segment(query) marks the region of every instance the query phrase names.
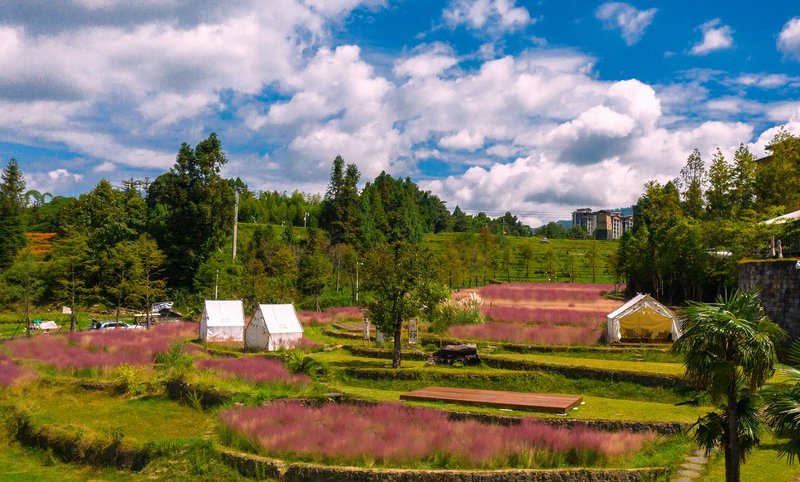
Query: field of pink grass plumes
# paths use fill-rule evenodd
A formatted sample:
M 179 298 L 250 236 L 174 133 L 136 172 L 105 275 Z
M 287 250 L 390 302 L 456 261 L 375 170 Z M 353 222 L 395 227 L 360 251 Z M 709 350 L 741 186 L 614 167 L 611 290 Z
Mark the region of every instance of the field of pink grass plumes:
M 375 463 L 385 466 L 410 466 L 426 464 L 443 468 L 468 467 L 481 468 L 504 467 L 549 467 L 567 465 L 600 465 L 632 456 L 648 441 L 655 437 L 651 434 L 635 434 L 628 432 L 607 433 L 585 428 L 562 429 L 525 418 L 519 425 L 507 426 L 485 424 L 475 421 L 453 421 L 442 411 L 384 403 L 370 406 L 338 404 L 310 407 L 296 402 L 275 402 L 266 406 L 230 408 L 221 413 L 221 419 L 229 430 L 228 441 L 256 448 L 262 453 L 272 456 L 339 464 Z
M 350 307 L 331 307 L 319 312 L 309 310 L 299 311 L 298 316 L 302 324 L 311 326 L 331 324 L 340 321 L 359 321 L 363 320 L 362 312 L 360 307 L 348 306 Z
M 196 361 L 196 366 L 201 369 L 214 370 L 224 375 L 238 378 L 255 383 L 263 383 L 280 382 L 290 384 L 305 384 L 311 380 L 304 374 L 291 374 L 280 360 L 257 357 L 249 357 L 245 358 L 203 359 Z
M 599 327 L 558 325 L 540 325 L 528 326 L 520 323 L 502 322 L 492 322 L 480 325 L 458 325 L 450 327 L 448 331 L 450 336 L 465 340 L 483 340 L 521 344 L 564 345 L 592 345 L 597 343 L 603 330 Z
M 603 323 L 606 318 L 607 312 L 603 311 L 593 311 L 564 308 L 535 308 L 520 306 L 485 306 L 481 309 L 484 315 L 496 321 L 519 322 L 540 325 L 567 325 L 593 328 Z
M 501 284 L 489 285 L 478 289 L 479 294 L 485 299 L 494 300 L 529 301 L 559 301 L 590 302 L 602 299 L 602 292 L 614 291 L 614 285 L 608 284 L 547 283 L 516 283 L 512 284 Z
M 0 387 L 7 387 L 31 378 L 35 377 L 35 373 L 31 370 L 23 368 L 14 363 L 12 359 L 4 355 L 0 354 Z
M 165 352 L 171 344 L 177 341 L 190 339 L 196 335 L 196 323 L 172 323 L 154 327 L 149 330 L 109 330 L 78 332 L 62 335 L 43 335 L 30 339 L 19 339 L 6 344 L 13 358 L 33 360 L 52 365 L 59 369 L 113 368 L 123 364 L 138 365 L 146 365 L 152 363 L 157 354 Z

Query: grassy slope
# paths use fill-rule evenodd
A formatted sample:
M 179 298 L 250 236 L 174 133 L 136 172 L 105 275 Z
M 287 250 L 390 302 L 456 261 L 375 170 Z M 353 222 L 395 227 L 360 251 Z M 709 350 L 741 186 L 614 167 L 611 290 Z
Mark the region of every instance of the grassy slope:
M 596 250 L 595 283 L 613 283 L 613 277 L 610 272 L 607 260 L 610 254 L 617 252 L 618 241 L 552 239 L 549 244 L 540 244 L 540 238 L 534 237 L 506 236 L 515 252 L 521 244 L 528 243 L 533 249 L 533 256 L 529 265 L 529 279 L 525 279 L 525 264 L 513 253 L 511 263 L 511 281 L 547 281 L 547 261 L 549 256 L 553 256 L 555 268 L 560 272 L 564 271 L 568 272 L 570 268 L 565 268 L 565 260 L 571 258 L 577 282 L 592 282 L 592 271 L 589 265 L 589 259 L 592 247 Z M 440 252 L 447 241 L 458 237 L 462 233 L 441 233 L 425 235 L 423 242 L 435 252 Z M 499 281 L 506 281 L 506 273 L 502 270 L 498 270 L 497 277 Z M 568 281 L 562 274 L 559 281 Z
M 773 438 L 768 433 L 762 440 L 762 445 L 750 454 L 741 470 L 741 480 L 749 482 L 788 482 L 798 480 L 800 476 L 800 466 L 796 463 L 792 465 L 787 464 L 785 459 L 778 459 L 778 449 Z M 704 477 L 699 480 L 703 482 L 713 482 L 725 480 L 725 467 L 723 454 L 719 452 L 711 458 Z

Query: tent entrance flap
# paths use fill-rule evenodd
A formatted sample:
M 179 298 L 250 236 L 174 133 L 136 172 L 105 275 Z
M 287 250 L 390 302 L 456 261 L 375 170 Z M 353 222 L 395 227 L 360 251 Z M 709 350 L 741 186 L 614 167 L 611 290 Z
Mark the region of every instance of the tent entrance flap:
M 672 324 L 673 320 L 669 317 L 665 316 L 649 307 L 643 307 L 642 309 L 623 317 L 619 321 L 620 331 L 623 338 L 668 338 L 672 330 Z

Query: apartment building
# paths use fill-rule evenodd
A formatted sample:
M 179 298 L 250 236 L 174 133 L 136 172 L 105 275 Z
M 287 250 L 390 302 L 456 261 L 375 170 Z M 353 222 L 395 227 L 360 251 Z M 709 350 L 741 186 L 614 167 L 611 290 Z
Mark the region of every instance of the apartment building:
M 620 239 L 624 233 L 632 228 L 633 224 L 633 216 L 626 216 L 619 212 L 614 212 L 606 210 L 593 211 L 589 208 L 580 208 L 572 213 L 572 217 L 573 225 L 579 225 L 584 227 L 595 239 L 606 240 Z

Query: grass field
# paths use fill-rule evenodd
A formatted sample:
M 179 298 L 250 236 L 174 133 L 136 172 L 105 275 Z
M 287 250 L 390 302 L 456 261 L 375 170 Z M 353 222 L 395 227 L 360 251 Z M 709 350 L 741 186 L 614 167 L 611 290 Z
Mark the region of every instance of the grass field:
M 1 350 L 7 365 L 14 362 L 38 371 L 38 377 L 18 378 L 10 388 L 0 388 L 0 419 L 22 409 L 33 423 L 83 433 L 122 437 L 123 442 L 160 448 L 156 456 L 141 472 L 94 468 L 75 463 L 65 464 L 50 450 L 23 448 L 5 428 L 0 428 L 0 480 L 122 480 L 244 480 L 237 472 L 224 464 L 214 447 L 221 444 L 275 456 L 269 449 L 229 435 L 220 415 L 230 408 L 243 411 L 282 399 L 322 399 L 332 392 L 359 400 L 399 404 L 441 410 L 503 416 L 627 422 L 675 422 L 690 424 L 710 409 L 681 403 L 697 394 L 669 381 L 683 375 L 682 359 L 663 346 L 634 345 L 612 348 L 603 344 L 566 347 L 517 347 L 486 341 L 479 342 L 479 355 L 512 368 L 445 366 L 429 366 L 422 360 L 403 359 L 401 370 L 392 370 L 386 355 L 390 345 L 343 337 L 348 327 L 337 327 L 336 321 L 358 322 L 358 315 L 347 309 L 317 317 L 304 313 L 305 336 L 316 343 L 297 350 L 268 355 L 246 352 L 233 343 L 217 348 L 195 342 L 167 349 L 138 368 L 123 366 L 107 369 L 60 370 L 35 357 L 24 361 L 25 351 Z M 449 403 L 399 401 L 401 393 L 433 385 L 583 396 L 584 404 L 562 416 Z M 512 305 L 536 309 L 544 307 L 581 310 L 599 303 L 618 304 L 599 296 L 598 288 L 561 283 L 538 286 L 491 286 L 493 306 Z M 620 467 L 662 466 L 677 467 L 694 446 L 687 435 L 673 435 L 646 444 L 616 462 L 602 461 Z M 795 481 L 800 474 L 800 468 L 777 459 L 775 441 L 766 436 L 764 445 L 754 452 L 743 469 L 743 480 Z M 434 455 L 422 459 L 381 461 L 368 455 L 355 459 L 286 453 L 287 459 L 352 463 L 363 466 L 380 465 L 423 468 L 472 466 L 460 460 Z M 520 459 L 516 455 L 501 464 L 519 467 L 594 464 L 590 459 L 554 457 Z M 96 351 L 82 356 L 102 358 L 138 343 L 121 332 L 96 345 Z M 187 388 L 179 403 L 166 397 L 166 381 L 183 383 Z M 722 462 L 711 460 L 705 481 L 721 480 Z M 436 350 L 436 345 L 403 346 L 408 355 Z M 652 376 L 665 386 L 646 386 L 642 377 Z M 214 403 L 202 403 L 201 393 L 218 397 Z M 34 338 L 33 343 L 64 336 L 56 334 Z M 321 434 L 313 440 L 325 440 L 332 434 Z M 0 322 L 0 330 L 14 324 Z M 528 296 L 538 290 L 545 295 Z M 14 314 L 0 317 L 11 321 Z M 565 294 L 550 290 L 572 290 Z M 572 323 L 567 319 L 550 322 Z M 372 348 L 360 352 L 354 348 Z

